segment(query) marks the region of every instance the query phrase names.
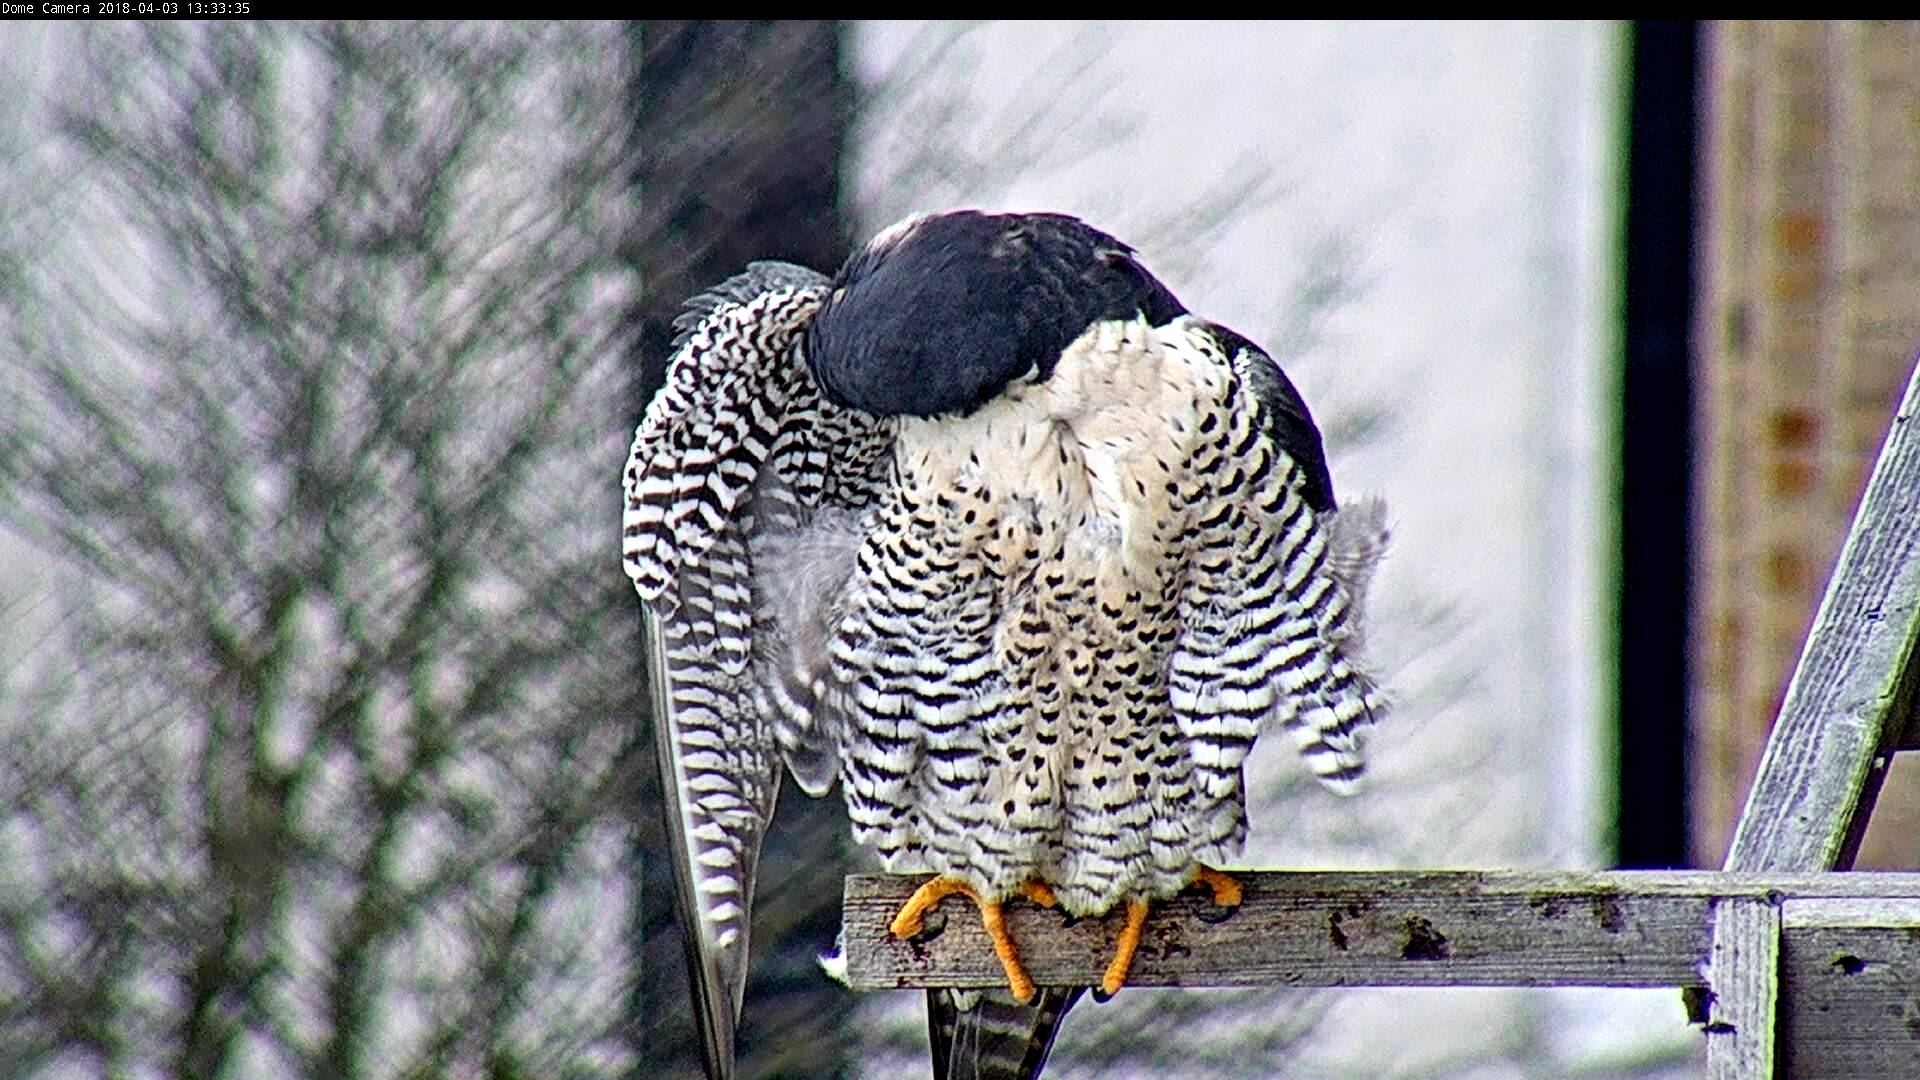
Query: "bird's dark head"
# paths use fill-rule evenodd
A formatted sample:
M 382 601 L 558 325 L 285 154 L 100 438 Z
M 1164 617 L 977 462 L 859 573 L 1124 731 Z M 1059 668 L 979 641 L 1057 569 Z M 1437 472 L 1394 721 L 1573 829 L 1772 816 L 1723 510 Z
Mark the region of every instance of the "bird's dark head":
M 1096 321 L 1143 316 L 1158 326 L 1186 312 L 1174 295 L 1138 263 L 1130 247 L 1070 216 L 1055 214 L 991 214 L 961 211 L 908 220 L 886 231 L 853 256 L 834 279 L 834 292 L 808 328 L 805 356 L 828 399 L 872 413 L 921 416 L 972 411 L 1028 372 L 1047 378 L 1064 349 Z

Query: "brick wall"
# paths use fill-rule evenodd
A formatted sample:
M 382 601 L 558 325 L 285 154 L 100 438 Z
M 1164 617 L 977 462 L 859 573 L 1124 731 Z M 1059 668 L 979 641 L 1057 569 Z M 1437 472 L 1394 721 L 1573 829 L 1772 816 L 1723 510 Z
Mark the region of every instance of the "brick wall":
M 1920 343 L 1920 23 L 1727 23 L 1708 27 L 1703 40 L 1702 237 L 1698 252 L 1700 296 L 1696 334 L 1696 627 L 1692 746 L 1695 793 L 1694 854 L 1698 865 L 1719 865 L 1804 636 Z M 1884 790 L 1860 865 L 1920 867 L 1920 767 L 1904 758 Z

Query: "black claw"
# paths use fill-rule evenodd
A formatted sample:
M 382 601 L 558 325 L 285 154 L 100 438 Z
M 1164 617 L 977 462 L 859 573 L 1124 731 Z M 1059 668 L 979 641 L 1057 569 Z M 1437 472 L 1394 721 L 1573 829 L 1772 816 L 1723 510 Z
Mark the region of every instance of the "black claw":
M 1106 993 L 1101 987 L 1095 986 L 1090 988 L 1092 998 L 1096 1003 L 1103 1004 L 1111 1000 L 1114 995 Z
M 1062 909 L 1061 914 L 1061 924 L 1063 928 L 1070 928 L 1076 925 L 1081 918 Z
M 920 931 L 907 939 L 910 943 L 923 944 L 932 941 L 943 933 L 947 925 L 947 919 L 945 914 L 936 909 L 925 913 Z
M 1196 916 L 1200 921 L 1210 924 L 1220 924 L 1231 918 L 1239 909 L 1239 905 L 1219 905 L 1209 904 L 1197 911 Z

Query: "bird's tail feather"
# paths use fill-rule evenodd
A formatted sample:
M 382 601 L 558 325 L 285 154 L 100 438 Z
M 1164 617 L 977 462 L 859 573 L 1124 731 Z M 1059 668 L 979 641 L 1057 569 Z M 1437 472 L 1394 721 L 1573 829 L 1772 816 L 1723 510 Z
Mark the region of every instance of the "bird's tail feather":
M 1065 1014 L 1085 991 L 1080 987 L 1041 987 L 1030 1004 L 1019 1005 L 1007 991 L 928 990 L 928 1020 L 935 1080 L 1034 1080 L 1045 1063 Z

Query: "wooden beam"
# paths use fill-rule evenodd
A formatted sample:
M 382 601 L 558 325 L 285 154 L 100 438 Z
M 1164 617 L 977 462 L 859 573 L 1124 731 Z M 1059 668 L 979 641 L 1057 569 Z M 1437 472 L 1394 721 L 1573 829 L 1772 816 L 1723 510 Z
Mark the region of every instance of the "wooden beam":
M 1776 1063 L 1775 1026 L 1779 997 L 1781 909 L 1775 900 L 1742 898 L 1725 899 L 1716 908 L 1706 975 L 1712 989 L 1708 997 L 1706 1073 L 1709 1080 L 1774 1080 Z
M 1888 899 L 1788 900 L 1783 906 L 1782 1005 L 1778 1044 L 1780 1075 L 1798 1080 L 1864 1080 L 1871 1077 L 1911 1078 L 1920 1059 L 1920 901 Z
M 1205 896 L 1186 894 L 1154 906 L 1129 981 L 1142 986 L 1523 986 L 1707 987 L 1717 904 L 1735 900 L 1777 904 L 1784 899 L 1920 898 L 1920 873 L 1751 875 L 1704 872 L 1387 872 L 1250 872 L 1237 875 L 1247 887 L 1243 906 L 1222 920 Z M 858 989 L 1004 986 L 1002 973 L 971 904 L 958 895 L 941 902 L 922 940 L 902 941 L 889 936 L 886 925 L 924 876 L 855 875 L 845 881 L 843 947 L 849 984 Z M 1120 922 L 1117 914 L 1067 925 L 1061 915 L 1017 899 L 1007 904 L 1007 922 L 1031 974 L 1042 985 L 1096 984 L 1111 954 Z
M 1724 866 L 1730 871 L 1789 872 L 1844 868 L 1858 820 L 1871 810 L 1870 776 L 1873 764 L 1899 744 L 1920 690 L 1920 489 L 1920 358 L 1893 421 L 1795 671 Z

